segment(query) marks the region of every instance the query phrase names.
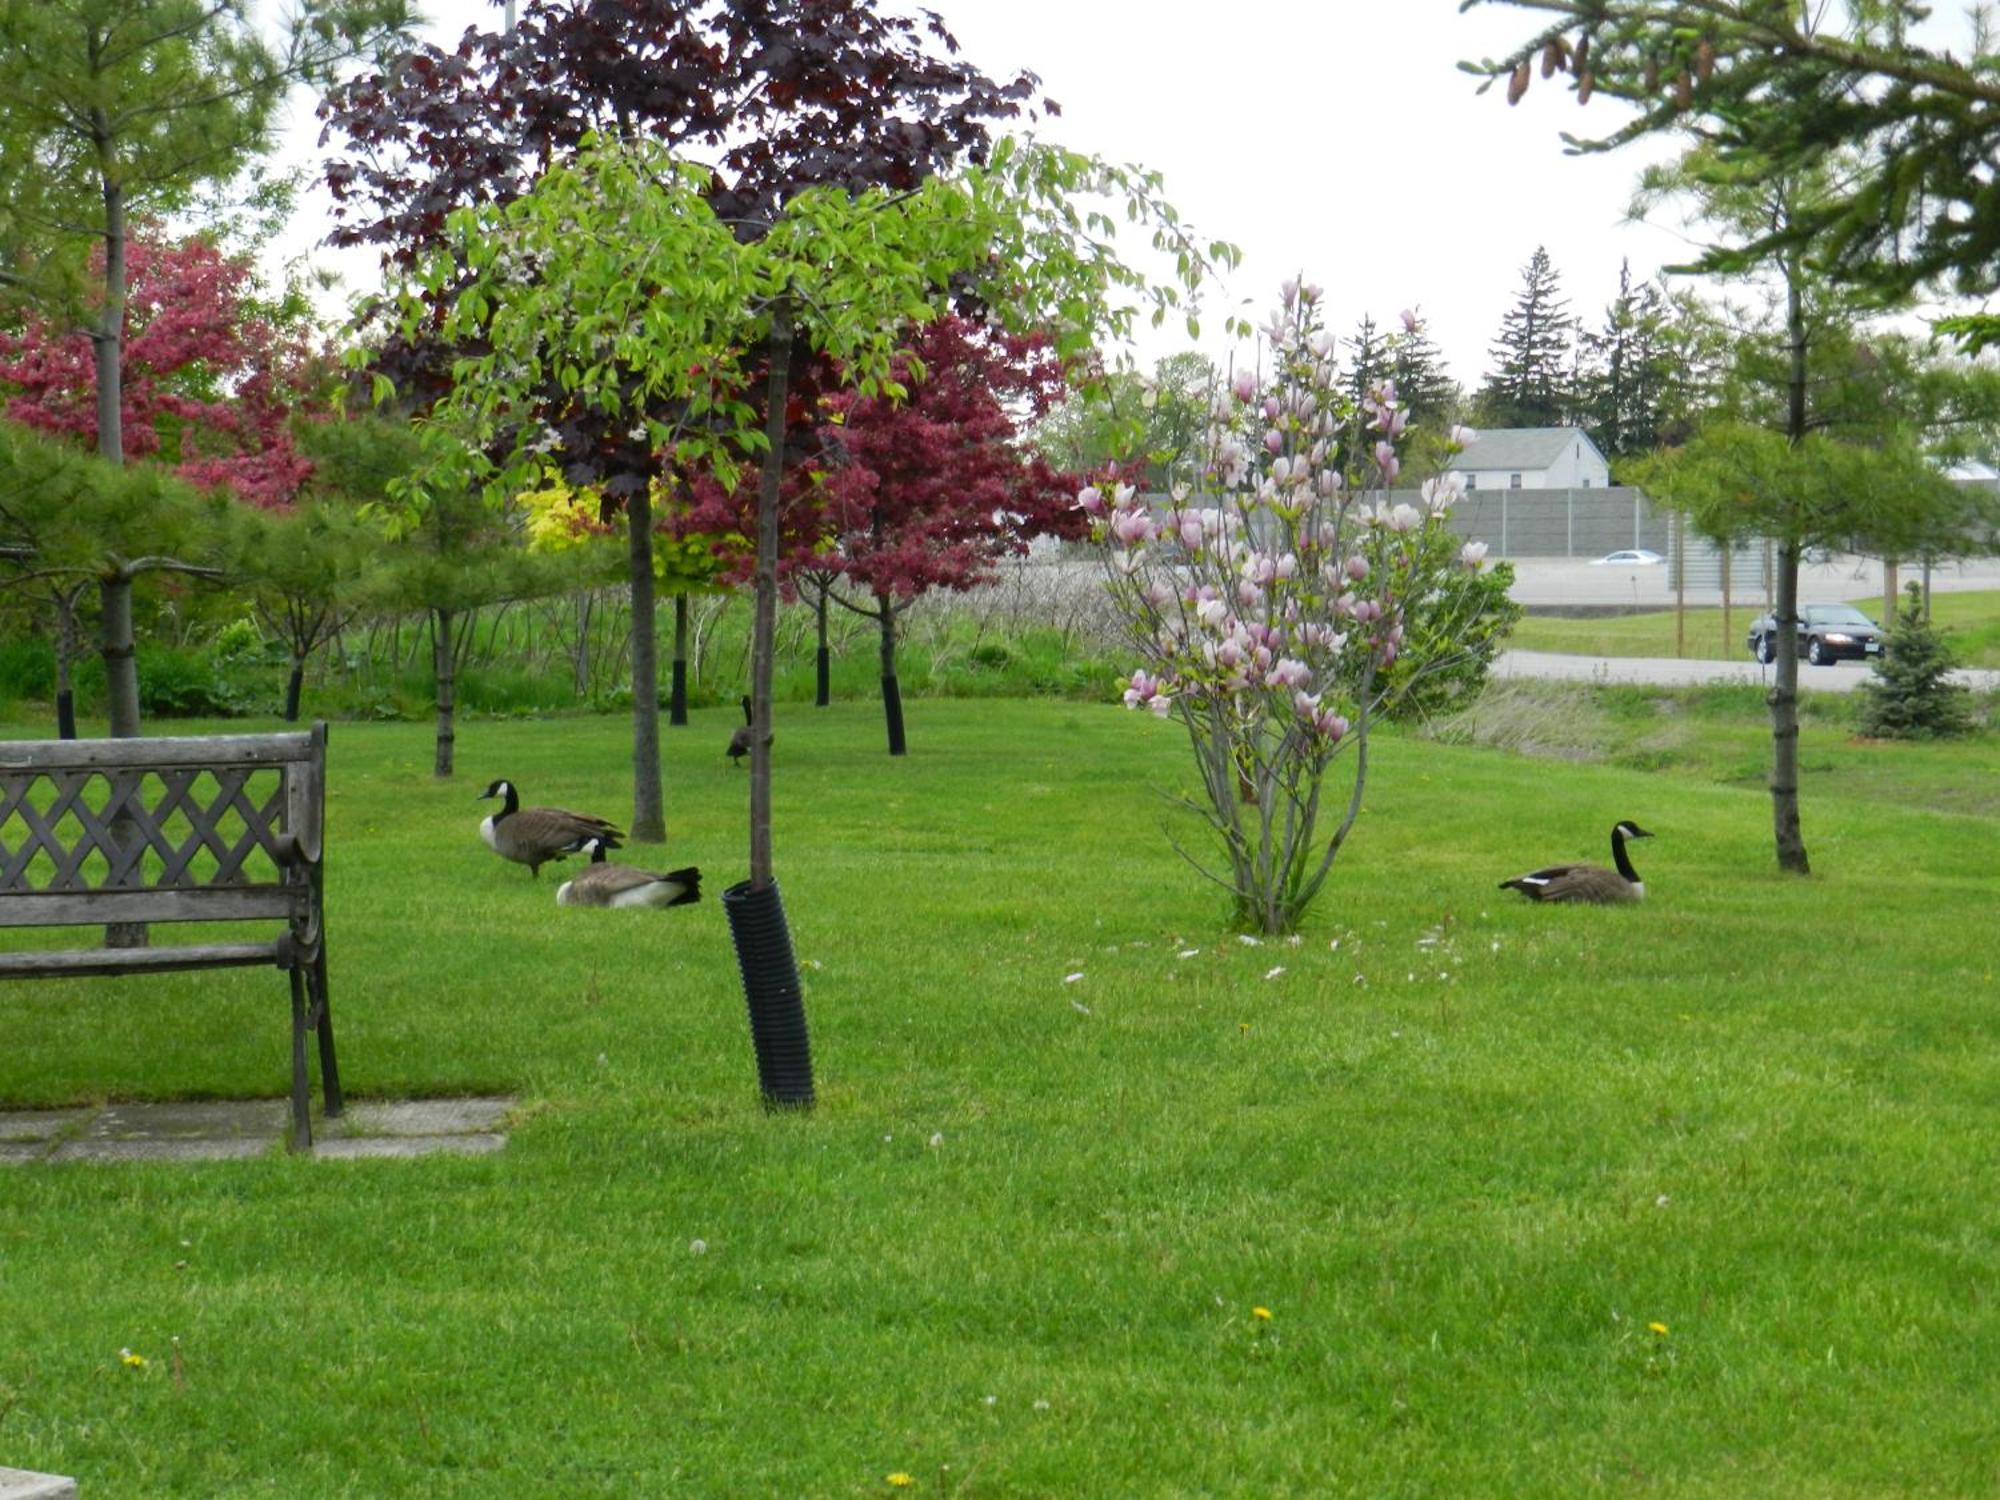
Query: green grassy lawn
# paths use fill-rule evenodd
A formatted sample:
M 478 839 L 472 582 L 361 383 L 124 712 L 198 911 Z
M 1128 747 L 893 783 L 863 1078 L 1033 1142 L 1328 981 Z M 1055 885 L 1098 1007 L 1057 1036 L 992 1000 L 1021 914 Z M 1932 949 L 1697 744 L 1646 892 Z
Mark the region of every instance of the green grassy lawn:
M 1685 650 L 1677 653 L 1676 617 L 1672 610 L 1612 617 L 1578 618 L 1532 615 L 1520 620 L 1508 642 L 1515 648 L 1598 656 L 1674 657 L 1678 654 L 1701 659 L 1749 659 L 1746 641 L 1749 624 L 1763 613 L 1761 606 L 1732 607 L 1726 634 L 1720 608 L 1691 608 L 1686 611 Z M 1964 666 L 2000 668 L 2000 590 L 1933 594 L 1933 618 L 1946 631 Z M 1883 612 L 1879 595 L 1850 601 L 1879 621 Z
M 623 720 L 467 723 L 456 784 L 434 785 L 420 726 L 333 727 L 329 928 L 342 1072 L 357 1096 L 515 1090 L 524 1101 L 505 1152 L 483 1159 L 0 1168 L 0 1463 L 79 1475 L 87 1497 L 841 1495 L 912 1495 L 1821 1496 L 1990 1495 L 2000 1488 L 2000 1204 L 1992 1190 L 2000 1052 L 1993 930 L 1994 746 L 1854 745 L 1833 721 L 1806 728 L 1808 881 L 1773 873 L 1767 797 L 1734 777 L 1756 736 L 1749 691 L 1594 703 L 1598 764 L 1384 737 L 1360 828 L 1301 942 L 1246 945 L 1161 836 L 1158 789 L 1185 779 L 1185 741 L 1151 717 L 1056 702 L 913 702 L 910 757 L 890 762 L 872 705 L 786 710 L 778 727 L 777 858 L 813 1023 L 822 1103 L 808 1118 L 760 1111 L 739 982 L 719 902 L 663 913 L 576 912 L 479 845 L 473 792 L 507 774 L 532 802 L 622 812 Z M 21 1107 L 112 1097 L 279 1094 L 286 1079 L 284 985 L 271 973 L 0 988 L 0 1102 Z M 720 754 L 735 713 L 716 709 L 666 742 L 671 845 L 640 861 L 699 862 L 714 893 L 743 872 L 745 780 Z M 1660 835 L 1637 849 L 1652 899 L 1626 911 L 1540 909 L 1493 887 L 1532 863 L 1591 856 L 1621 815 Z

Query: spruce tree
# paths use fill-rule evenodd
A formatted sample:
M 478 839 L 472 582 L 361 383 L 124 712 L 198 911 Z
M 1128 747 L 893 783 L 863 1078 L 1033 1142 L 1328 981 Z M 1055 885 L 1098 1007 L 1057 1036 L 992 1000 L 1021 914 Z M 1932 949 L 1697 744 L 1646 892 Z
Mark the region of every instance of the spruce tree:
M 1606 309 L 1602 330 L 1581 334 L 1576 416 L 1608 458 L 1649 452 L 1664 440 L 1676 376 L 1670 326 L 1673 310 L 1657 283 L 1645 282 L 1633 287 L 1628 260 L 1621 264 L 1618 295 Z
M 1559 279 L 1545 248 L 1538 246 L 1523 272 L 1523 289 L 1514 306 L 1504 315 L 1498 337 L 1489 352 L 1496 365 L 1479 393 L 1480 425 L 1492 427 L 1548 427 L 1564 424 L 1572 409 L 1571 371 L 1575 323 L 1560 292 Z
M 1973 728 L 1968 689 L 1947 679 L 1956 662 L 1950 647 L 1924 614 L 1920 586 L 1910 582 L 1905 601 L 1888 633 L 1872 679 L 1862 684 L 1861 732 L 1869 736 L 1895 738 L 1948 738 L 1970 733 Z
M 1427 324 L 1421 324 L 1395 339 L 1389 360 L 1389 372 L 1410 421 L 1428 433 L 1441 433 L 1448 429 L 1457 416 L 1461 398 L 1460 389 L 1445 368 L 1442 352 L 1430 337 Z

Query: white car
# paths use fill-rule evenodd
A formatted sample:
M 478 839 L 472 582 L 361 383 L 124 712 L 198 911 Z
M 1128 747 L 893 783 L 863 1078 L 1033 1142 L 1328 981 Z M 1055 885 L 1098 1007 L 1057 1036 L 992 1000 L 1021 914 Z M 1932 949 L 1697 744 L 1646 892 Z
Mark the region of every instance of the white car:
M 1637 566 L 1661 565 L 1665 560 L 1663 555 L 1647 549 L 1628 549 L 1613 552 L 1603 557 L 1592 560 L 1592 565 Z

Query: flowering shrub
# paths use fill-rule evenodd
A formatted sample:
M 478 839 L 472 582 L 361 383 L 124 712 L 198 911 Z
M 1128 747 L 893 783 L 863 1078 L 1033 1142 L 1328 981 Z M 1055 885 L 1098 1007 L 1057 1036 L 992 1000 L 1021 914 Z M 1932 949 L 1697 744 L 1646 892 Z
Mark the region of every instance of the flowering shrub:
M 1344 394 L 1318 288 L 1287 282 L 1280 307 L 1262 331 L 1271 368 L 1262 378 L 1241 370 L 1215 399 L 1197 484 L 1176 486 L 1165 509 L 1156 509 L 1126 484 L 1086 488 L 1078 498 L 1103 549 L 1109 591 L 1143 663 L 1130 679 L 1125 704 L 1187 725 L 1204 796 L 1186 800 L 1210 822 L 1227 862 L 1226 872 L 1193 862 L 1234 894 L 1242 924 L 1273 934 L 1293 929 L 1323 884 L 1361 808 L 1370 725 L 1397 698 L 1454 662 L 1451 646 L 1474 626 L 1485 593 L 1449 587 L 1454 569 L 1479 570 L 1486 548 L 1450 544 L 1445 520 L 1462 487 L 1453 475 L 1425 482 L 1413 503 L 1389 497 L 1408 423 L 1392 383 L 1379 384 L 1357 403 Z M 1335 758 L 1351 749 L 1355 768 L 1338 825 L 1322 836 L 1322 784 Z M 1342 451 L 1368 455 L 1356 473 L 1338 467 Z M 1454 451 L 1472 436 L 1461 429 L 1451 434 Z

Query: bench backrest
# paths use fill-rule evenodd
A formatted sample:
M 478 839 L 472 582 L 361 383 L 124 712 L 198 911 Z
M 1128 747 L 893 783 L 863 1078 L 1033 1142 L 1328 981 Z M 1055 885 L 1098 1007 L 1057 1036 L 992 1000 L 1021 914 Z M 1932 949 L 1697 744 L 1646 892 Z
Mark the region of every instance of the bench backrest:
M 317 923 L 324 798 L 325 725 L 306 732 L 170 738 L 0 742 L 0 928 L 150 922 L 282 919 Z

